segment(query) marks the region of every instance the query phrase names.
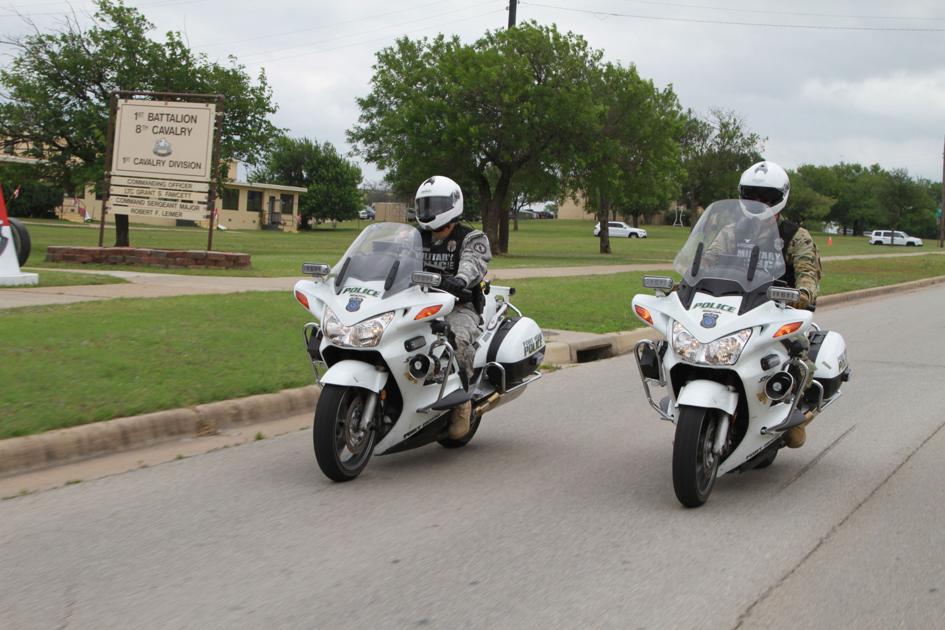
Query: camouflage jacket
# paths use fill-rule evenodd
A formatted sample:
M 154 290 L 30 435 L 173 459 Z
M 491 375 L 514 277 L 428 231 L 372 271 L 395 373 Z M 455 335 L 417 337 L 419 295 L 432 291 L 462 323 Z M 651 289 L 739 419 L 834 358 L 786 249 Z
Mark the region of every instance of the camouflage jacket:
M 822 275 L 822 267 L 818 250 L 809 232 L 804 227 L 797 227 L 797 231 L 786 245 L 784 251 L 785 263 L 787 268 L 786 279 L 788 283 L 798 289 L 805 290 L 810 296 L 810 303 L 815 302 L 819 293 L 819 286 Z M 778 226 L 783 230 L 786 222 L 782 222 Z

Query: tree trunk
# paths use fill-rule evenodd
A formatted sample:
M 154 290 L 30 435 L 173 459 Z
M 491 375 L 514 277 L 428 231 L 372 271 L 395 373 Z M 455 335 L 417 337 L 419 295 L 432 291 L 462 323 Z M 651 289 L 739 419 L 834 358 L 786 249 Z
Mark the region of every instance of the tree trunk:
M 598 195 L 599 202 L 597 215 L 600 226 L 599 237 L 599 254 L 612 254 L 609 237 L 609 229 L 608 220 L 610 215 L 609 208 L 609 204 Z
M 518 221 L 518 211 L 516 210 L 513 217 L 513 231 L 517 231 L 519 230 Z
M 129 215 L 114 214 L 115 220 L 116 234 L 115 247 L 130 247 Z
M 500 253 L 504 254 L 508 253 L 509 247 L 509 234 L 510 212 L 508 205 L 503 204 L 500 209 L 500 222 L 499 226 L 500 246 Z

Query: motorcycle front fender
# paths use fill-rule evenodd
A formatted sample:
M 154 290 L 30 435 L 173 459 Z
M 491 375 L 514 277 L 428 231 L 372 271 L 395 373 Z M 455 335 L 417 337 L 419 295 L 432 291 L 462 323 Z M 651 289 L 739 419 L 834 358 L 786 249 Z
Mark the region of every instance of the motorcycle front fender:
M 378 394 L 383 389 L 390 374 L 385 370 L 377 368 L 373 365 L 355 360 L 343 360 L 331 366 L 319 381 L 321 385 L 334 385 L 365 388 Z
M 709 380 L 695 380 L 687 383 L 681 388 L 676 402 L 678 406 L 689 406 L 720 410 L 732 416 L 737 408 L 738 400 L 738 393 L 730 391 L 725 385 Z

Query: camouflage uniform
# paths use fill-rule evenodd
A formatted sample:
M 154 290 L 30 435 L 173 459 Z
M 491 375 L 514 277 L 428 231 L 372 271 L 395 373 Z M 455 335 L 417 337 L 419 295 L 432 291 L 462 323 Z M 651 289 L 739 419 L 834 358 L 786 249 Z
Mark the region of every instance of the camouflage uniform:
M 822 268 L 818 250 L 809 232 L 804 228 L 798 226 L 796 232 L 787 244 L 784 250 L 785 265 L 789 270 L 786 274 L 788 283 L 794 287 L 807 293 L 808 304 L 815 304 L 819 293 L 819 285 L 822 275 Z M 781 226 L 786 224 L 782 221 Z M 802 307 L 807 305 L 802 303 Z
M 422 232 L 425 270 L 459 278 L 477 296 L 482 297 L 480 284 L 488 270 L 488 263 L 491 259 L 491 250 L 488 239 L 484 233 L 458 223 L 442 241 L 435 241 L 431 231 Z M 454 337 L 457 362 L 464 371 L 468 380 L 472 377 L 475 349 L 473 345 L 480 333 L 480 314 L 474 302 L 458 300 L 454 309 L 446 318 Z

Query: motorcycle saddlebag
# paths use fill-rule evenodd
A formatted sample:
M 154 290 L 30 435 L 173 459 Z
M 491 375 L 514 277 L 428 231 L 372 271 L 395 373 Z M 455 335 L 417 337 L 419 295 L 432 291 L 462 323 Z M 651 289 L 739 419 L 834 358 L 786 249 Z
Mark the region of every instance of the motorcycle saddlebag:
M 506 388 L 520 383 L 530 374 L 537 370 L 544 358 L 545 341 L 541 330 L 535 321 L 527 317 L 516 317 L 503 320 L 490 344 L 486 361 L 500 363 L 505 371 Z M 498 374 L 498 370 L 489 370 L 489 377 L 498 388 L 501 384 L 501 378 Z
M 815 364 L 814 378 L 824 387 L 824 400 L 832 398 L 840 388 L 841 384 L 848 379 L 849 371 L 845 342 L 843 338 L 839 333 L 832 331 L 816 331 L 810 337 L 811 345 L 809 354 L 810 358 Z

